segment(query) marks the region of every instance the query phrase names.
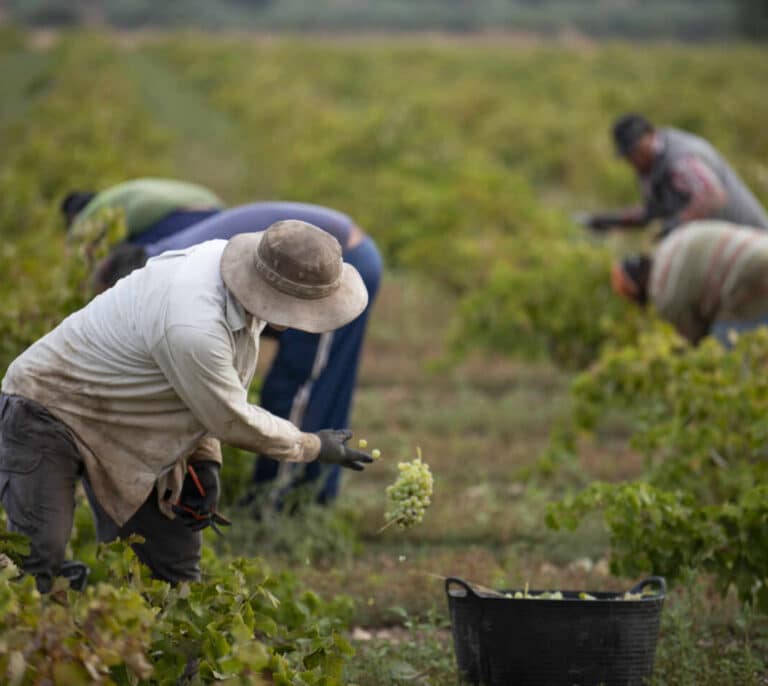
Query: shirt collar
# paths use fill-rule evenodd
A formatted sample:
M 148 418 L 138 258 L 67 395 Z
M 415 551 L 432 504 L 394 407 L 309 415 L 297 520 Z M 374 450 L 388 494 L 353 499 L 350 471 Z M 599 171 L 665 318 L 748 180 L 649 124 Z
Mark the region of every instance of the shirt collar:
M 249 314 L 228 288 L 226 288 L 225 315 L 228 327 L 234 332 L 247 328 L 253 333 L 257 335 L 265 328 L 266 323 Z
M 227 287 L 226 291 L 225 316 L 228 325 L 233 332 L 246 328 L 249 324 L 249 316 L 243 307 Z

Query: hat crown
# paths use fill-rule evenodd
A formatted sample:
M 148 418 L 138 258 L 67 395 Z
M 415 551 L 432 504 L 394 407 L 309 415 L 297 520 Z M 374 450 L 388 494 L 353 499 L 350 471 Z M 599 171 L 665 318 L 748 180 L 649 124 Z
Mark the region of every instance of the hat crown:
M 301 298 L 311 299 L 327 297 L 340 287 L 343 267 L 341 246 L 336 238 L 309 223 L 296 220 L 288 220 L 275 223 L 264 232 L 254 258 L 254 264 L 257 271 L 278 291 Z

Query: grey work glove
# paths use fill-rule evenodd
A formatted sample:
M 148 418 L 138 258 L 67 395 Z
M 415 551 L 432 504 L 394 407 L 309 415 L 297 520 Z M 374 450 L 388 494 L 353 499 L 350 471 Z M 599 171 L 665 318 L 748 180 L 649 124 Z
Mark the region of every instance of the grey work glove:
M 352 437 L 352 432 L 348 430 L 322 430 L 316 433 L 320 440 L 321 445 L 317 460 L 329 464 L 337 464 L 343 467 L 359 471 L 364 469 L 364 464 L 373 462 L 371 455 L 365 452 L 347 447 L 345 443 Z

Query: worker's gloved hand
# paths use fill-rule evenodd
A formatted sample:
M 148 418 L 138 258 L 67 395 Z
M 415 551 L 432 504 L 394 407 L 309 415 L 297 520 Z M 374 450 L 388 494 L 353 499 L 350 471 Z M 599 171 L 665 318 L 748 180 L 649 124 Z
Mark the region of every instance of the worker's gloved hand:
M 589 228 L 596 231 L 606 231 L 613 227 L 616 223 L 617 218 L 611 214 L 593 214 L 586 217 L 585 218 L 584 224 Z
M 212 461 L 200 461 L 189 464 L 179 500 L 173 507 L 173 511 L 184 524 L 194 530 L 200 530 L 212 525 L 217 532 L 216 524 L 230 525 L 229 521 L 217 512 L 217 508 L 220 491 L 219 463 Z
M 321 462 L 331 464 L 338 464 L 344 467 L 358 471 L 362 471 L 365 464 L 373 462 L 371 455 L 365 452 L 347 447 L 345 443 L 352 437 L 352 432 L 348 430 L 321 430 L 316 434 L 320 439 L 321 447 L 317 459 Z

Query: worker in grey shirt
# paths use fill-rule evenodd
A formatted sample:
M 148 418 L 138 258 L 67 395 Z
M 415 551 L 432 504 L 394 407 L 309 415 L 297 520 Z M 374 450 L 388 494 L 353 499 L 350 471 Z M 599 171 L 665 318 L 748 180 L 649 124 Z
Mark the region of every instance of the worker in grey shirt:
M 641 227 L 653 220 L 661 220 L 662 226 L 659 238 L 665 236 L 681 224 L 700 219 L 719 219 L 733 223 L 768 230 L 768 215 L 762 205 L 732 168 L 711 144 L 699 137 L 673 128 L 656 129 L 643 115 L 626 114 L 614 123 L 613 132 L 617 153 L 628 161 L 637 172 L 644 203 L 639 207 L 596 214 L 586 217 L 585 224 L 596 230 L 605 230 L 615 227 L 622 228 Z
M 332 330 L 356 318 L 367 306 L 368 295 L 358 271 L 343 262 L 338 240 L 306 222 L 288 221 L 275 224 L 262 233 L 247 233 L 160 255 L 73 314 L 18 357 L 6 371 L 0 397 L 0 501 L 5 509 L 10 529 L 31 537 L 31 550 L 23 568 L 36 576 L 39 590 L 48 591 L 62 566 L 72 524 L 75 485 L 82 476 L 95 514 L 99 541 L 106 541 L 136 533 L 146 540 L 133 548 L 156 576 L 173 582 L 199 579 L 200 529 L 221 518 L 216 509 L 219 487 L 220 441 L 279 459 L 298 462 L 320 461 L 360 470 L 371 456 L 344 446 L 350 431 L 303 432 L 288 421 L 248 403 L 247 392 L 256 367 L 260 331 L 267 325 L 319 333 Z

